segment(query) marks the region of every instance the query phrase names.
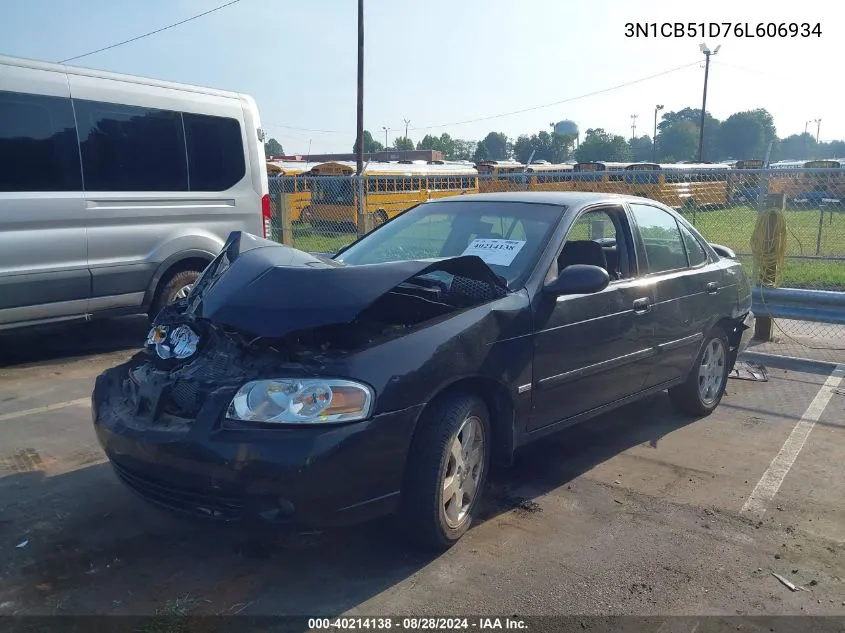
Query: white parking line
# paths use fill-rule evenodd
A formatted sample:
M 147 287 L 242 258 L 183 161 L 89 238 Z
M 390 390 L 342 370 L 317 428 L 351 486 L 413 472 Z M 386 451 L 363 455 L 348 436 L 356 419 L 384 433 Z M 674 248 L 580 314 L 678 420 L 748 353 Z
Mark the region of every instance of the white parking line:
M 750 513 L 759 520 L 764 516 L 769 502 L 774 498 L 816 423 L 823 413 L 834 392 L 845 376 L 845 365 L 839 364 L 828 377 L 798 422 L 743 506 L 741 511 Z
M 34 414 L 42 413 L 73 406 L 90 406 L 91 401 L 90 398 L 82 398 L 75 400 L 62 402 L 30 409 L 0 414 L 0 422 L 7 421 Z

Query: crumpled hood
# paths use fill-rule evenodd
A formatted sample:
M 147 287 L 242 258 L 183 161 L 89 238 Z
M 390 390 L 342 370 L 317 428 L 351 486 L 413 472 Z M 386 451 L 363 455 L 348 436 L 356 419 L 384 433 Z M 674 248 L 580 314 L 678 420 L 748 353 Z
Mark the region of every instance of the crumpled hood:
M 429 271 L 440 270 L 489 282 L 506 290 L 504 282 L 477 256 L 461 256 L 432 262 L 416 260 L 354 266 L 311 254 L 242 232 L 232 232 L 216 261 L 209 265 L 210 283 L 201 278 L 197 283 L 196 296 L 189 298 L 189 312 L 217 324 L 228 326 L 262 337 L 277 338 L 298 330 L 351 322 L 365 309 L 402 282 Z M 229 258 L 228 268 L 215 280 L 213 266 L 225 255 Z

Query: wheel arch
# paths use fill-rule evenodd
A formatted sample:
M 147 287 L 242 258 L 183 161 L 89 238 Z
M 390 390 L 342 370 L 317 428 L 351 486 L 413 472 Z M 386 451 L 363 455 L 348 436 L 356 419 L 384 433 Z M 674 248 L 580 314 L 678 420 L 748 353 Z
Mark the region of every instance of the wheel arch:
M 183 270 L 203 270 L 216 256 L 211 252 L 200 249 L 190 249 L 175 253 L 164 260 L 158 267 L 145 292 L 144 305 L 149 307 L 155 301 L 160 290 L 162 281 Z
M 427 413 L 444 399 L 462 394 L 476 396 L 484 402 L 489 412 L 492 436 L 491 449 L 491 461 L 499 465 L 510 465 L 515 448 L 515 407 L 511 394 L 504 384 L 492 378 L 483 376 L 465 376 L 445 385 L 435 392 L 421 412 L 414 430 L 413 444 L 421 426 L 425 423 Z

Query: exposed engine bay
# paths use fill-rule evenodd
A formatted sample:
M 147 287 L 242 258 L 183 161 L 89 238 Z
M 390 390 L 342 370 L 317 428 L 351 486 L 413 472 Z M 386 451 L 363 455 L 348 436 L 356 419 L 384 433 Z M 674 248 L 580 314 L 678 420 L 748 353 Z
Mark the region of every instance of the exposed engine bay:
M 275 304 L 266 316 L 275 323 L 262 322 L 252 330 L 247 320 L 241 328 L 232 323 L 238 313 L 226 309 L 226 318 L 218 319 L 202 309 L 215 289 L 223 288 L 231 302 L 238 304 L 250 288 L 225 288 L 227 275 L 244 276 L 238 268 L 242 254 L 236 258 L 226 257 L 225 266 L 215 260 L 187 299 L 167 306 L 156 318 L 146 343 L 145 354 L 131 372 L 128 388 L 140 415 L 147 406 L 149 416 L 158 420 L 163 414 L 186 418 L 195 416 L 210 391 L 227 385 L 235 386 L 289 368 L 315 370 L 324 362 L 405 333 L 425 323 L 508 295 L 508 288 L 480 259 L 464 257 L 433 262 L 400 262 L 402 267 L 387 267 L 386 282 L 393 285 L 385 290 L 374 285 L 374 274 L 380 266 L 370 266 L 354 317 L 344 322 L 342 317 L 350 315 L 350 297 L 342 294 L 346 287 L 328 288 L 329 295 L 319 295 L 312 306 L 295 304 L 289 287 L 262 288 L 275 296 L 266 297 L 265 304 Z M 299 270 L 302 284 L 319 272 L 329 279 L 336 272 L 339 280 L 357 282 L 348 272 L 355 267 L 340 267 L 333 263 L 315 268 L 285 266 L 286 281 L 294 281 L 290 274 Z M 274 244 L 261 251 L 294 250 Z M 253 280 L 266 280 L 267 270 L 259 272 Z M 333 312 L 331 302 L 338 303 L 337 294 L 344 303 Z M 298 322 L 295 330 L 287 326 L 287 320 Z M 311 314 L 314 326 L 303 327 Z M 250 310 L 250 305 L 241 305 L 241 311 Z M 406 270 L 418 272 L 405 278 Z M 278 297 L 289 297 L 279 305 Z

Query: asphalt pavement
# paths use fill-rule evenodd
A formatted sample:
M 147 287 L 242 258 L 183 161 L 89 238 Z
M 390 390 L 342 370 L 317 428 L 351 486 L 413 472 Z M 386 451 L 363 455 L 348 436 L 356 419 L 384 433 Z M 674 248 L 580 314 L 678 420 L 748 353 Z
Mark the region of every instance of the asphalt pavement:
M 119 483 L 104 458 L 91 426 L 89 399 L 95 375 L 134 354 L 147 330 L 145 319 L 131 318 L 64 326 L 46 331 L 0 336 L 0 614 L 148 614 L 178 610 L 200 613 L 335 615 L 508 613 L 512 614 L 748 615 L 769 614 L 845 614 L 845 512 L 841 472 L 845 457 L 845 396 L 842 366 L 770 358 L 766 362 L 767 382 L 731 379 L 725 399 L 713 415 L 696 420 L 677 416 L 664 393 L 559 434 L 522 454 L 513 468 L 493 473 L 480 520 L 453 549 L 439 556 L 424 555 L 404 544 L 390 519 L 327 533 L 258 540 L 243 532 L 171 517 L 146 504 Z M 772 571 L 806 590 L 791 591 Z

